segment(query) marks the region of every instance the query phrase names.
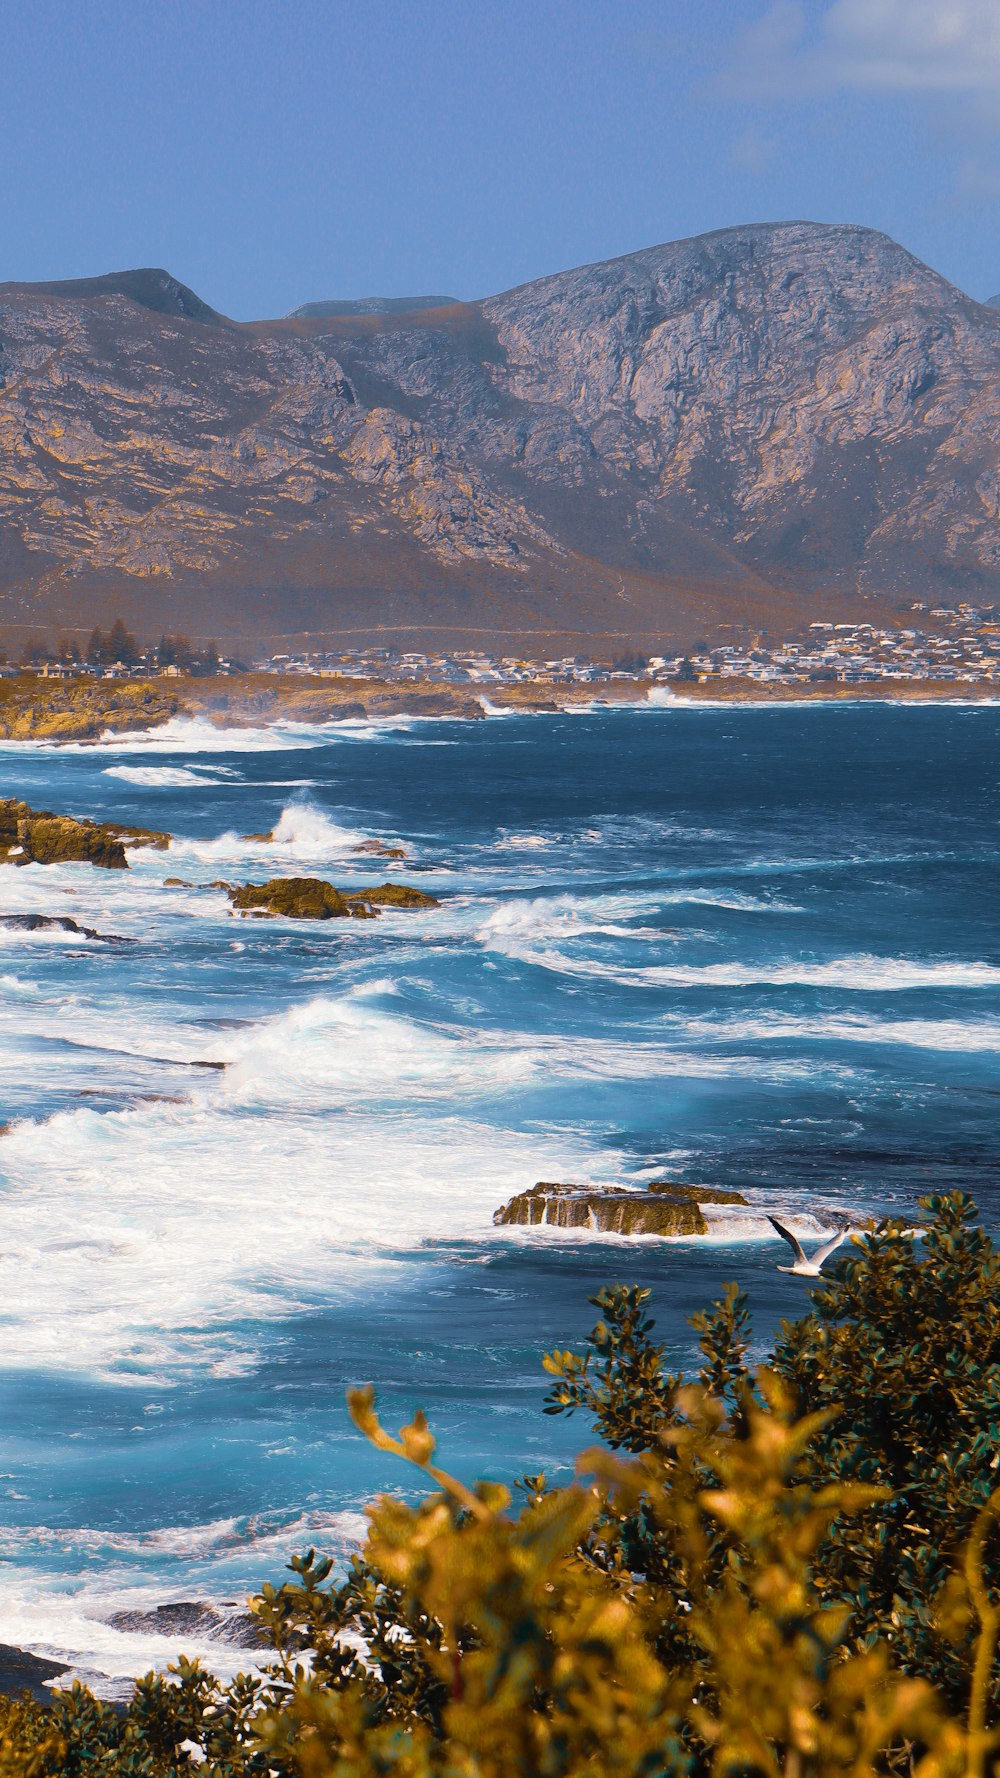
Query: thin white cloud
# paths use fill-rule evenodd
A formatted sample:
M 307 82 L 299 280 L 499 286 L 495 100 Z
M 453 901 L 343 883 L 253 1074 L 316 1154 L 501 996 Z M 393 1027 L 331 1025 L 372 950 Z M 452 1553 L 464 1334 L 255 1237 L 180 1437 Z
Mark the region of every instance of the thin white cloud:
M 778 154 L 778 143 L 773 139 L 765 137 L 753 128 L 748 128 L 738 138 L 731 149 L 731 161 L 735 167 L 752 175 L 763 175 L 771 168 Z
M 794 0 L 776 0 L 737 40 L 717 83 L 732 97 L 795 97 L 840 90 L 886 94 L 1000 96 L 1000 0 L 834 0 L 816 15 Z

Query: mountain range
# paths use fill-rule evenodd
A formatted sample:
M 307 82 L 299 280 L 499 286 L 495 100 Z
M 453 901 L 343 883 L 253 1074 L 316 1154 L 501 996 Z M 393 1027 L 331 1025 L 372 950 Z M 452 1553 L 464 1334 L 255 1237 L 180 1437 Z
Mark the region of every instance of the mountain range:
M 283 319 L 240 323 L 221 315 L 165 271 L 146 269 L 69 282 L 0 285 L 0 630 L 6 638 L 86 629 L 119 613 L 144 636 L 175 629 L 230 643 L 292 641 L 573 647 L 598 653 L 628 642 L 681 646 L 730 626 L 792 635 L 812 619 L 901 618 L 913 603 L 1000 601 L 1000 310 L 970 299 L 883 234 L 856 226 L 794 223 L 732 228 L 551 276 L 477 303 L 434 297 L 311 302 Z

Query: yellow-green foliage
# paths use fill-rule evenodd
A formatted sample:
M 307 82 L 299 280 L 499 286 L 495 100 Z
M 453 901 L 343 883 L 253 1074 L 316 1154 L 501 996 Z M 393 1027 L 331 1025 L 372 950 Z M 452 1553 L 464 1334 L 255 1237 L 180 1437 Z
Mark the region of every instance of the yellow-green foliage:
M 140 1683 L 128 1712 L 117 1714 L 77 1686 L 46 1711 L 9 1703 L 0 1715 L 0 1778 L 177 1778 L 196 1751 L 206 1778 L 674 1778 L 871 1778 L 896 1771 L 914 1778 L 985 1778 L 999 1755 L 996 1662 L 1000 1617 L 995 1438 L 990 1444 L 996 1257 L 966 1199 L 929 1200 L 925 1243 L 887 1225 L 850 1250 L 804 1320 L 784 1328 L 773 1363 L 752 1374 L 746 1369 L 747 1309 L 736 1287 L 696 1321 L 704 1362 L 696 1385 L 666 1373 L 641 1291 L 618 1286 L 599 1295 L 602 1316 L 585 1352 L 550 1354 L 550 1412 L 590 1411 L 605 1442 L 581 1455 L 573 1481 L 559 1489 L 527 1477 L 516 1496 L 494 1484 L 466 1485 L 436 1465 L 434 1441 L 421 1414 L 393 1438 L 380 1425 L 371 1388 L 352 1392 L 348 1405 L 361 1432 L 420 1471 L 428 1491 L 417 1503 L 387 1495 L 370 1507 L 367 1544 L 343 1578 L 312 1551 L 291 1563 L 292 1578 L 253 1603 L 276 1648 L 268 1670 L 223 1689 L 192 1662 Z M 917 1596 L 913 1569 L 921 1464 L 929 1477 L 920 1522 L 936 1525 L 930 1590 Z M 883 1361 L 888 1365 L 884 1411 L 867 1397 Z M 855 1351 L 850 1399 L 833 1400 L 833 1379 L 846 1377 Z M 891 1564 L 899 1564 L 901 1591 L 891 1592 Z M 908 1326 L 906 1352 L 891 1343 Z M 980 1334 L 965 1340 L 966 1315 Z

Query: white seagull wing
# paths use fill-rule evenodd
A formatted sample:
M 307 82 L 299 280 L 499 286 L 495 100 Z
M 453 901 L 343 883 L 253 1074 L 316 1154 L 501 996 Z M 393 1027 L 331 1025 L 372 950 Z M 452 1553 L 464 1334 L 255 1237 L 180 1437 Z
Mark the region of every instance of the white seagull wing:
M 812 1261 L 817 1267 L 821 1267 L 824 1262 L 848 1236 L 849 1230 L 842 1227 L 832 1238 L 816 1249 L 812 1257 Z
M 808 1263 L 803 1249 L 797 1237 L 776 1218 L 769 1215 L 768 1219 L 777 1232 L 792 1249 L 796 1263 L 804 1265 Z

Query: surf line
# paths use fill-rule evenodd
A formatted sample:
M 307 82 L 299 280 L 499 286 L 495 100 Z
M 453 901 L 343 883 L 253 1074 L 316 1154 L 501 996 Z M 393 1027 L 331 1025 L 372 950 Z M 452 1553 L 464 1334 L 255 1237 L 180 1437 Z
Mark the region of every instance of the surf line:
M 224 1061 L 197 1059 L 170 1058 L 138 1052 L 133 1052 L 109 1046 L 87 1043 L 73 1039 L 63 1038 L 59 1040 L 70 1048 L 95 1053 L 119 1056 L 166 1066 L 198 1069 L 214 1071 L 224 1071 L 227 1065 Z

